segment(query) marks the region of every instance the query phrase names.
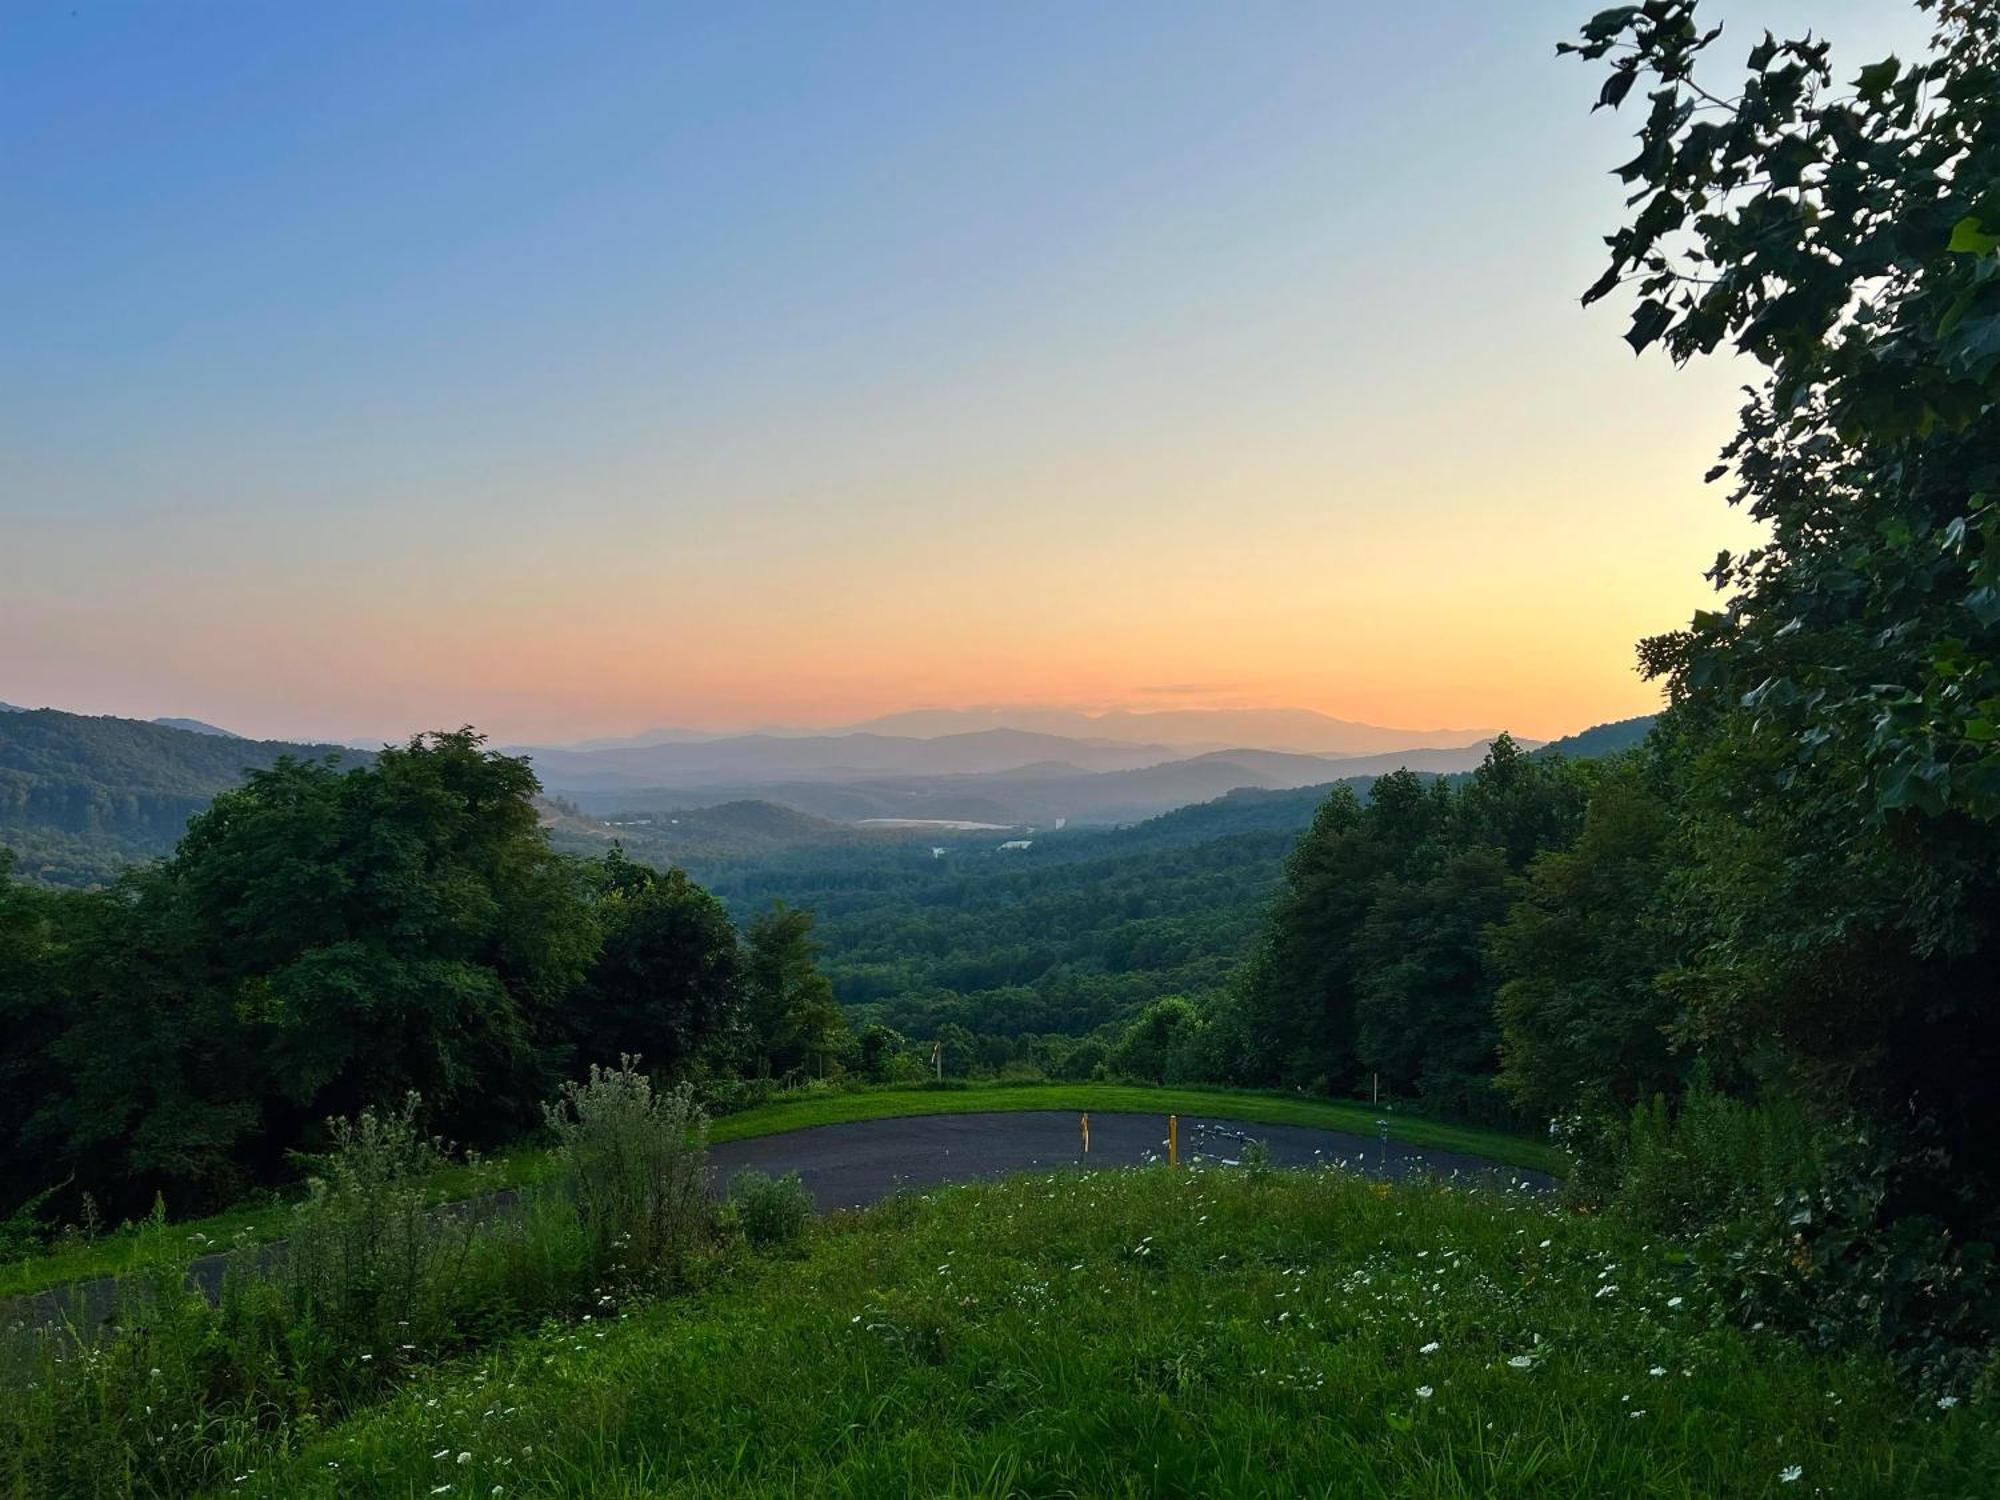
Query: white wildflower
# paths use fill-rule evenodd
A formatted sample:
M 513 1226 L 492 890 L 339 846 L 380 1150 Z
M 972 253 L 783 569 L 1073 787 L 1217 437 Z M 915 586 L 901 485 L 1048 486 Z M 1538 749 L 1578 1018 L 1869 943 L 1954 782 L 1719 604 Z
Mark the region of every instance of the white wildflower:
M 1803 1477 L 1803 1467 L 1798 1465 L 1792 1465 L 1780 1471 L 1778 1478 L 1781 1483 L 1794 1483 Z

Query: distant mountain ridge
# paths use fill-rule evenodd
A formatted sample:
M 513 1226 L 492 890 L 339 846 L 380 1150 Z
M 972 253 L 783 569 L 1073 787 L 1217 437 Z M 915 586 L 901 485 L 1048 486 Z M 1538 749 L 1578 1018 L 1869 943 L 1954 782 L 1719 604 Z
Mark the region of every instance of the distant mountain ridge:
M 1035 763 L 988 772 L 900 775 L 705 778 L 621 787 L 615 777 L 584 784 L 568 779 L 563 765 L 536 761 L 551 789 L 598 813 L 619 809 L 705 806 L 748 799 L 770 801 L 820 817 L 848 822 L 879 818 L 955 819 L 1008 824 L 1050 824 L 1058 819 L 1101 824 L 1138 821 L 1188 804 L 1208 801 L 1241 788 L 1284 790 L 1369 778 L 1403 767 L 1426 774 L 1469 772 L 1485 758 L 1489 741 L 1453 749 L 1413 750 L 1363 757 L 1318 757 L 1257 750 L 1227 750 L 1102 771 L 1083 771 L 1064 763 Z
M 1543 745 L 1532 753 L 1539 754 L 1558 754 L 1574 758 L 1591 758 L 1609 755 L 1642 743 L 1658 719 L 1657 713 L 1597 725 Z
M 1236 746 L 1319 755 L 1354 755 L 1420 748 L 1450 748 L 1493 737 L 1497 728 L 1431 729 L 1394 728 L 1341 719 L 1304 708 L 1114 710 L 1092 713 L 1077 709 L 990 708 L 915 710 L 883 716 L 851 727 L 856 731 L 926 736 L 991 728 L 1016 728 L 1051 734 L 1205 749 Z
M 999 825 L 1130 824 L 1239 794 L 1316 800 L 1335 781 L 1362 782 L 1399 767 L 1434 775 L 1464 774 L 1483 760 L 1489 741 L 1364 755 L 1316 755 L 1241 746 L 1221 750 L 986 728 L 924 739 L 875 733 L 812 736 L 758 735 L 597 750 L 528 750 L 553 803 L 568 797 L 579 807 L 578 837 L 605 839 L 608 818 L 671 809 L 690 820 L 675 842 L 732 848 L 843 836 L 866 819 L 961 820 Z M 90 716 L 5 705 L 0 713 L 0 844 L 16 849 L 24 873 L 79 883 L 106 878 L 123 864 L 169 852 L 189 817 L 248 770 L 290 755 L 366 761 L 372 752 L 347 746 L 247 740 L 211 726 Z M 1534 752 L 1604 755 L 1640 742 L 1654 721 L 1649 716 L 1594 726 Z
M 231 731 L 197 719 L 181 717 L 159 717 L 151 720 L 153 724 L 195 733 L 230 739 L 242 739 L 243 737 Z
M 588 750 L 556 747 L 518 747 L 518 752 L 531 756 L 546 785 L 563 790 L 587 790 L 644 785 L 683 786 L 750 785 L 779 780 L 843 781 L 898 774 L 954 775 L 999 773 L 1035 764 L 1054 764 L 1078 771 L 1133 769 L 1174 758 L 1176 752 L 1165 746 L 1076 739 L 1017 730 L 988 730 L 927 738 L 866 733 L 812 736 L 752 735 Z
M 667 726 L 547 748 L 580 751 L 645 748 L 670 744 L 701 744 L 748 739 L 825 739 L 876 734 L 901 739 L 939 739 L 993 731 L 1015 731 L 1089 742 L 1153 745 L 1194 753 L 1236 746 L 1321 755 L 1358 755 L 1414 748 L 1451 748 L 1494 737 L 1497 728 L 1402 729 L 1351 721 L 1304 709 L 1186 709 L 1090 711 L 1068 708 L 990 706 L 907 710 L 833 728 L 808 729 L 775 727 L 750 731 L 711 731 Z

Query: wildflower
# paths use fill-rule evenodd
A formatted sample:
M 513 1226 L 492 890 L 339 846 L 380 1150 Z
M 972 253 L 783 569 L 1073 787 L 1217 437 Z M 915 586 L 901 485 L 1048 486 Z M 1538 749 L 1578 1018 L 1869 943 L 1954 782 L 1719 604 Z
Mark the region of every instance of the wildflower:
M 1666 1305 L 1670 1309 L 1680 1307 L 1684 1301 L 1683 1297 L 1677 1295 L 1668 1299 Z
M 1936 1405 L 1941 1410 L 1950 1410 L 1959 1403 L 1959 1398 L 1955 1395 L 1946 1395 L 1938 1398 Z
M 1420 1348 L 1418 1352 L 1422 1355 L 1429 1355 L 1435 1353 L 1440 1349 L 1441 1345 L 1438 1341 L 1431 1341 Z
M 1527 1369 L 1533 1364 L 1533 1356 L 1525 1354 L 1520 1354 L 1510 1358 L 1507 1362 L 1511 1367 L 1518 1369 Z
M 1804 1470 L 1801 1465 L 1792 1465 L 1780 1471 L 1778 1478 L 1781 1483 L 1793 1483 L 1802 1478 Z
M 1663 1376 L 1667 1373 L 1664 1367 L 1655 1365 L 1649 1369 L 1648 1374 L 1653 1377 L 1659 1377 Z
M 472 1456 L 469 1451 L 461 1451 L 457 1456 L 456 1462 L 460 1465 L 465 1465 L 471 1461 Z
M 1434 1394 L 1433 1387 L 1426 1385 L 1416 1387 L 1416 1394 L 1420 1399 L 1429 1400 Z

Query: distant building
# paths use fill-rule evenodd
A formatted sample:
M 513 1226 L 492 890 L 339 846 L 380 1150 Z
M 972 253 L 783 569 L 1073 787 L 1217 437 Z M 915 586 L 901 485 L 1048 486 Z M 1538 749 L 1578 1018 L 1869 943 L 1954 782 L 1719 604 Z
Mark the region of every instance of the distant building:
M 1023 850 L 1031 847 L 1033 841 L 1028 839 L 1007 840 L 997 847 L 1002 851 L 1013 850 Z

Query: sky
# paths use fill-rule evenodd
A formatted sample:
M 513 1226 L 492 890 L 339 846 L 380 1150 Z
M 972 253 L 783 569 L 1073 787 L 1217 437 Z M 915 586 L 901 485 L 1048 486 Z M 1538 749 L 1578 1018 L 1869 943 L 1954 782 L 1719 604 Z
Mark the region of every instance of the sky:
M 1590 113 L 1596 72 L 1553 51 L 1594 5 L 1466 0 L 1086 4 L 27 4 L 14 0 L 0 50 L 0 701 L 139 716 L 194 715 L 252 735 L 370 739 L 471 722 L 512 743 L 680 726 L 835 725 L 918 705 L 1297 706 L 1396 727 L 1497 726 L 1542 738 L 1656 707 L 1632 647 L 1708 602 L 1704 567 L 1754 534 L 1700 478 L 1728 434 L 1748 367 L 1632 358 L 1616 308 L 1578 308 L 1618 216 L 1632 114 Z M 1831 36 L 1843 68 L 1922 43 L 1921 17 L 1889 0 L 1704 0 L 1732 69 L 1764 26 Z

